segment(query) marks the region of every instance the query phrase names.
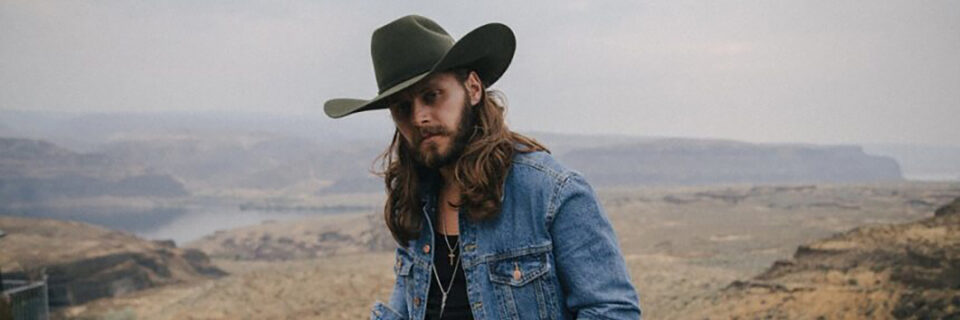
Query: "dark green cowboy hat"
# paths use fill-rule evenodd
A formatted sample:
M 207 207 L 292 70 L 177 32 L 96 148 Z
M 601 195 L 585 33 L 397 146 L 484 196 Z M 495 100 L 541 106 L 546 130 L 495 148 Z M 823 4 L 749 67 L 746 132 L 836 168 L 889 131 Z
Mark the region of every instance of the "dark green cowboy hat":
M 459 68 L 468 68 L 476 71 L 485 86 L 490 86 L 503 74 L 512 60 L 516 44 L 513 32 L 505 25 L 498 23 L 490 23 L 477 28 L 455 42 L 451 36 L 435 22 L 422 16 L 410 15 L 401 18 L 379 28 L 372 35 L 371 50 L 379 91 L 377 96 L 370 100 L 354 99 L 332 99 L 325 102 L 324 109 L 327 115 L 333 118 L 339 118 L 357 112 L 387 108 L 384 102 L 386 98 L 409 87 L 433 73 Z

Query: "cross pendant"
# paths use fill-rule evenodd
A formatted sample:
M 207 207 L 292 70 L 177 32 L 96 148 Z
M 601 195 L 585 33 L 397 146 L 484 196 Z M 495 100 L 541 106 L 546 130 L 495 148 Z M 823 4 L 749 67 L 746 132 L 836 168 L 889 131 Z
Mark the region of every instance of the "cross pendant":
M 455 256 L 452 252 L 448 254 L 448 256 L 450 260 L 450 265 L 453 265 L 454 264 L 454 260 Z

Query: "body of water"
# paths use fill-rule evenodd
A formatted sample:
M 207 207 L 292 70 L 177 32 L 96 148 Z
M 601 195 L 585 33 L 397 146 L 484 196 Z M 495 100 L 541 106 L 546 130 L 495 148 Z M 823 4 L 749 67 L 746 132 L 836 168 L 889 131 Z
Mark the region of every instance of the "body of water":
M 172 239 L 180 246 L 220 230 L 225 230 L 261 224 L 265 221 L 285 221 L 337 214 L 351 214 L 338 209 L 330 212 L 305 211 L 289 211 L 241 210 L 236 207 L 201 207 L 192 209 L 188 209 L 186 213 L 179 215 L 167 223 L 151 228 L 134 231 L 137 235 L 147 239 L 158 240 Z M 367 211 L 355 211 L 354 214 Z
M 115 230 L 130 232 L 146 239 L 157 240 L 173 240 L 179 246 L 220 230 L 225 230 L 260 224 L 268 220 L 283 221 L 333 215 L 367 213 L 375 211 L 374 207 L 347 207 L 341 206 L 310 208 L 310 210 L 280 210 L 261 208 L 242 208 L 238 206 L 220 205 L 195 205 L 184 207 L 168 207 L 140 208 L 125 206 L 32 207 L 5 210 L 0 207 L 0 213 L 7 215 L 85 222 Z

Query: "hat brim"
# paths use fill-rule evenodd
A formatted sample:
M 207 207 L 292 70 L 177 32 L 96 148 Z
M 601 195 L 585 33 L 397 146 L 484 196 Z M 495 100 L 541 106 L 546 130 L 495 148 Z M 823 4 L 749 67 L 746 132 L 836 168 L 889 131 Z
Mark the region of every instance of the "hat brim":
M 358 112 L 388 108 L 384 101 L 391 96 L 410 87 L 434 73 L 464 67 L 469 68 L 477 72 L 486 87 L 490 86 L 498 80 L 506 70 L 513 58 L 516 46 L 515 36 L 508 26 L 498 23 L 490 23 L 477 28 L 467 34 L 454 44 L 434 66 L 428 71 L 401 82 L 387 89 L 372 99 L 367 100 L 346 98 L 332 99 L 325 102 L 324 111 L 330 118 L 339 118 Z

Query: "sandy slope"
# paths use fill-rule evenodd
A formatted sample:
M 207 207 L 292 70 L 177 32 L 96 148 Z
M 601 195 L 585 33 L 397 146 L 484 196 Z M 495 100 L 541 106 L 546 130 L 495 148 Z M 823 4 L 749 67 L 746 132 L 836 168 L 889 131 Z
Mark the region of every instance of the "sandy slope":
M 903 293 L 874 283 L 887 277 L 891 269 L 853 274 L 826 273 L 771 285 L 754 279 L 776 261 L 791 258 L 797 247 L 861 226 L 905 223 L 930 218 L 935 209 L 960 195 L 960 185 L 945 183 L 900 183 L 877 185 L 759 186 L 737 186 L 690 188 L 639 188 L 599 191 L 617 233 L 634 283 L 640 292 L 646 319 L 702 319 L 711 315 L 740 315 L 744 318 L 782 317 L 815 318 L 829 310 L 859 309 L 867 300 L 878 301 Z M 155 289 L 89 304 L 66 311 L 75 317 L 109 314 L 123 316 L 124 312 L 142 319 L 364 319 L 374 300 L 387 298 L 393 281 L 391 252 L 340 254 L 288 261 L 216 260 L 217 264 L 232 274 L 227 278 L 188 285 Z M 282 222 L 267 226 L 226 232 L 240 240 L 249 232 L 272 233 L 270 240 L 287 234 L 272 234 L 286 229 Z M 897 306 L 880 303 L 870 314 L 890 314 Z M 816 294 L 804 294 L 809 287 L 801 283 L 813 280 L 823 284 Z M 770 294 L 757 299 L 733 299 L 724 294 L 752 296 L 753 292 L 765 292 Z M 328 230 L 323 226 L 313 231 L 297 229 L 295 233 L 314 232 L 300 240 L 317 239 L 316 231 Z M 797 307 L 777 314 L 785 302 Z M 852 282 L 857 283 L 857 294 L 849 295 Z M 222 236 L 213 243 L 221 243 L 230 238 Z M 931 236 L 930 231 L 919 231 L 918 235 Z M 354 234 L 348 227 L 341 234 Z

